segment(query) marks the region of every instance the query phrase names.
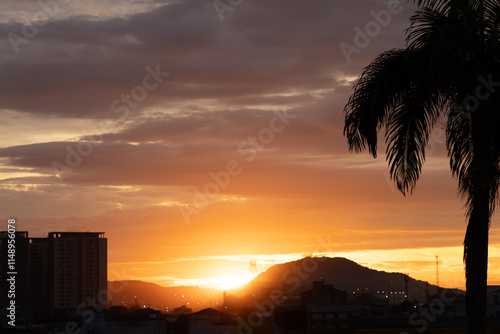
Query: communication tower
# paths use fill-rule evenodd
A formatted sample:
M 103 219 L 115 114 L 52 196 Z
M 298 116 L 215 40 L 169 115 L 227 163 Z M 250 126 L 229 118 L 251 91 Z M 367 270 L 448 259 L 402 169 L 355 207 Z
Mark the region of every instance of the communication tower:
M 259 294 L 260 290 L 260 281 L 258 276 L 256 260 L 251 260 L 250 263 L 249 274 L 253 277 L 251 281 L 250 282 L 251 293 L 254 297 Z
M 408 274 L 406 274 L 404 275 L 405 289 L 405 300 L 408 301 L 409 299 L 409 294 L 408 296 L 409 291 L 408 288 L 409 278 Z

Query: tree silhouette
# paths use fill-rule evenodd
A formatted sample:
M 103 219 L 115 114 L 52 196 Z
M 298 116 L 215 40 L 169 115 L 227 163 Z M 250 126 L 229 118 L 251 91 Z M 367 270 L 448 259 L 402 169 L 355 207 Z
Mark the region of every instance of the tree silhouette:
M 458 192 L 466 201 L 466 216 L 468 221 L 464 244 L 464 259 L 465 263 L 469 333 L 486 333 L 486 317 L 488 238 L 490 221 L 497 200 L 500 177 L 499 159 L 500 153 L 500 1 L 471 1 L 457 0 L 435 1 L 411 1 L 419 7 L 411 18 L 409 27 L 406 31 L 407 45 L 404 49 L 395 49 L 382 53 L 363 71 L 345 108 L 345 134 L 351 151 L 359 152 L 367 149 L 375 158 L 377 154 L 377 132 L 385 126 L 386 155 L 391 177 L 404 195 L 412 192 L 419 177 L 425 158 L 425 149 L 431 130 L 441 116 L 446 122 L 446 142 L 452 175 L 458 179 Z

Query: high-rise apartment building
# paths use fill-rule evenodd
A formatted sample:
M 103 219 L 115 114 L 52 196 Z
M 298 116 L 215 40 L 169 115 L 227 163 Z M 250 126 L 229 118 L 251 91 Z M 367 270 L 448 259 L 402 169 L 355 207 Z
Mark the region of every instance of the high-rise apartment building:
M 83 302 L 88 306 L 96 305 L 106 307 L 107 301 L 107 240 L 102 232 L 51 232 L 48 236 L 48 258 L 49 300 L 52 308 L 67 308 L 80 307 Z
M 28 232 L 15 232 L 16 285 L 16 307 L 19 320 L 23 323 L 44 321 L 52 314 L 62 309 L 84 309 L 88 307 L 107 307 L 107 240 L 102 232 L 50 232 L 47 238 L 28 238 Z M 0 231 L 0 290 L 2 294 L 0 298 L 0 305 L 4 311 L 8 303 L 6 291 L 9 289 L 7 259 L 9 233 Z

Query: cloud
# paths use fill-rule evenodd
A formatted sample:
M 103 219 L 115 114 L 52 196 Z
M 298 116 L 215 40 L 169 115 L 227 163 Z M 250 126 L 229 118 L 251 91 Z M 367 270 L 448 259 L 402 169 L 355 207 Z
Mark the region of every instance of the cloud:
M 172 73 L 171 77 L 141 103 L 139 110 L 162 106 L 166 103 L 210 98 L 223 104 L 243 105 L 264 96 L 262 103 L 298 103 L 298 98 L 288 100 L 272 96 L 294 93 L 305 101 L 313 100 L 311 95 L 319 90 L 332 89 L 338 86 L 335 76 L 340 74 L 353 75 L 352 66 L 347 64 L 337 44 L 347 37 L 345 15 L 359 17 L 361 23 L 369 18 L 370 9 L 384 9 L 380 4 L 365 4 L 361 7 L 365 15 L 359 16 L 359 1 L 337 3 L 321 1 L 305 2 L 293 1 L 263 1 L 247 2 L 232 13 L 225 22 L 220 22 L 211 4 L 199 1 L 180 1 L 171 3 L 134 15 L 97 20 L 80 17 L 57 19 L 44 26 L 29 43 L 20 45 L 20 52 L 14 57 L 5 57 L 0 68 L 0 74 L 4 79 L 0 87 L 4 95 L 2 106 L 6 108 L 36 114 L 83 118 L 105 118 L 110 116 L 110 104 L 116 98 L 126 94 L 143 79 L 145 67 L 160 64 L 163 69 Z M 22 30 L 23 22 L 0 23 L 0 35 Z M 392 37 L 382 34 L 370 47 L 383 46 L 385 38 L 392 43 Z M 406 23 L 407 14 L 400 14 L 390 29 Z M 1 48 L 6 56 L 12 53 L 10 44 L 6 38 Z M 368 47 L 360 56 L 370 52 Z M 257 22 L 258 17 L 269 18 Z

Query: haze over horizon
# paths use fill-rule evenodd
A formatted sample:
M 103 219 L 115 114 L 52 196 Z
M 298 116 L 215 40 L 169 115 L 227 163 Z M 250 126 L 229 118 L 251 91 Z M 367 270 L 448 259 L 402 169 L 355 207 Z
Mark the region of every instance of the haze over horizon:
M 387 165 L 382 153 L 376 160 L 366 154 L 350 154 L 343 133 L 345 104 L 362 69 L 384 50 L 405 46 L 404 31 L 415 8 L 402 1 L 387 25 L 347 59 L 340 46 L 342 42 L 355 45 L 356 30 L 375 20 L 373 14 L 388 10 L 386 1 L 376 0 L 332 1 L 244 0 L 219 16 L 212 1 L 190 0 L 118 0 L 71 2 L 48 10 L 34 0 L 4 0 L 0 6 L 0 86 L 0 209 L 5 226 L 8 218 L 16 218 L 18 231 L 29 231 L 30 236 L 41 237 L 52 231 L 103 231 L 108 239 L 108 280 L 137 279 L 166 286 L 181 285 L 227 288 L 249 280 L 249 261 L 255 258 L 260 273 L 275 264 L 296 260 L 308 254 L 344 257 L 373 269 L 409 273 L 411 277 L 436 284 L 435 255 L 439 255 L 440 286 L 464 289 L 463 242 L 466 224 L 462 200 L 457 196 L 457 182 L 451 176 L 440 124 L 436 127 L 421 178 L 412 196 L 403 197 L 388 180 Z M 499 215 L 494 214 L 490 232 L 489 285 L 500 285 L 500 250 Z M 51 17 L 25 38 L 26 22 L 43 19 L 42 12 Z M 383 137 L 378 151 L 384 152 Z

